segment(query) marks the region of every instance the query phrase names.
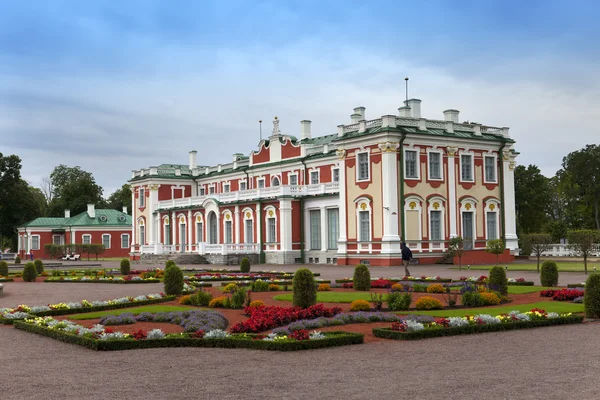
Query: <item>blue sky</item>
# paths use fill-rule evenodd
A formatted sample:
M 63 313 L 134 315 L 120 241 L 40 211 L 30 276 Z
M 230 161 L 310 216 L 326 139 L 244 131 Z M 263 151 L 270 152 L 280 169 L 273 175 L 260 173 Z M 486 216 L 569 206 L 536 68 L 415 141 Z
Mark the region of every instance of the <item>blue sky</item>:
M 107 195 L 129 178 L 131 170 L 161 163 L 186 163 L 188 150 L 198 149 L 200 163 L 212 165 L 229 161 L 234 152 L 248 153 L 258 144 L 258 119 L 268 122 L 277 114 L 284 133 L 299 135 L 301 119 L 313 120 L 313 136 L 334 133 L 338 124 L 348 123 L 354 106 L 366 106 L 368 119 L 395 112 L 404 99 L 404 76 L 410 76 L 410 96 L 423 99 L 422 112 L 425 118 L 442 118 L 443 109 L 459 108 L 462 119 L 511 128 L 521 164 L 536 164 L 549 176 L 559 168 L 564 155 L 589 143 L 598 143 L 597 112 L 600 105 L 598 29 L 599 6 L 590 1 L 437 1 L 419 2 L 381 1 L 107 1 L 0 1 L 0 152 L 22 156 L 24 177 L 36 186 L 58 164 L 78 165 L 93 173 Z

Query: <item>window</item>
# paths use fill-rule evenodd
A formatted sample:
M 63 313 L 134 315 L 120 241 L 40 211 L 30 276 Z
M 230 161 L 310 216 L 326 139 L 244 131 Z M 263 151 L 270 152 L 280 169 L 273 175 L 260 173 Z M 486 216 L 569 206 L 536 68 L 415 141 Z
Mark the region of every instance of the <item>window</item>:
M 164 232 L 164 244 L 166 245 L 170 245 L 171 243 L 171 231 L 169 222 L 168 221 L 165 221 Z
M 366 242 L 370 241 L 370 218 L 369 211 L 359 211 L 359 242 Z
M 290 174 L 289 177 L 289 185 L 293 186 L 297 186 L 298 184 L 298 178 L 297 174 Z
M 215 189 L 214 185 L 210 185 L 212 186 L 209 186 L 209 194 L 213 194 L 215 193 Z
M 495 161 L 495 157 L 486 156 L 485 159 L 485 181 L 488 182 L 496 182 L 496 174 Z
M 144 208 L 145 206 L 145 190 L 142 188 L 140 188 L 139 191 L 139 208 Z
M 461 155 L 460 161 L 461 163 L 461 180 L 464 181 L 473 181 L 473 175 L 472 166 L 473 168 L 472 159 L 473 159 L 472 155 Z
M 129 234 L 122 234 L 121 237 L 121 248 L 124 249 L 129 248 L 130 237 Z
M 231 244 L 232 242 L 232 221 L 225 221 L 225 243 L 227 244 Z
M 280 186 L 280 182 L 278 177 L 273 177 L 271 182 L 271 186 L 273 187 Z
M 320 219 L 321 217 L 320 210 L 312 210 L 309 212 L 310 222 L 310 250 L 321 250 L 321 232 Z
M 240 191 L 244 191 L 247 190 L 247 185 L 246 181 L 240 181 L 239 185 L 239 189 Z
M 139 244 L 141 245 L 145 245 L 145 226 L 143 225 L 142 224 L 139 228 Z
M 498 238 L 497 235 L 497 213 L 495 212 L 487 212 L 487 239 L 490 240 L 494 240 Z
M 53 235 L 53 244 L 56 245 L 61 245 L 62 239 L 61 235 Z
M 246 220 L 245 221 L 245 230 L 244 239 L 245 243 L 254 243 L 253 236 L 253 220 L 249 219 L 248 219 Z
M 199 196 L 204 196 L 206 195 L 206 191 L 205 187 L 200 187 L 199 190 Z
M 442 241 L 441 222 L 441 211 L 430 211 L 430 241 Z
M 364 153 L 359 153 L 357 157 L 358 167 L 358 180 L 368 180 L 369 178 L 369 155 L 370 154 L 362 152 Z
M 265 186 L 265 179 L 263 178 L 261 178 L 257 180 L 257 184 L 258 188 L 264 188 Z
M 203 234 L 203 223 L 201 222 L 197 222 L 196 225 L 196 242 L 199 243 L 203 242 L 204 241 Z
M 31 238 L 31 250 L 40 250 L 40 236 L 38 235 L 32 235 Z
M 334 168 L 332 171 L 332 182 L 339 182 L 339 168 Z
M 111 247 L 111 235 L 109 234 L 103 234 L 102 237 L 102 244 L 105 249 L 110 249 Z
M 82 236 L 82 244 L 91 244 L 91 235 L 87 234 L 83 235 Z
M 223 183 L 223 193 L 226 193 L 230 192 L 230 185 L 229 183 L 225 183 L 224 185 Z
M 419 178 L 418 174 L 417 151 L 411 150 L 407 150 L 405 153 L 405 178 L 412 178 L 417 179 Z
M 336 207 L 335 209 L 327 209 L 327 213 L 328 245 L 328 249 L 333 250 L 338 248 L 337 244 L 339 235 L 339 211 Z
M 268 223 L 268 232 L 267 242 L 273 243 L 276 242 L 276 219 L 274 218 L 269 218 L 267 219 Z
M 310 174 L 310 184 L 314 185 L 315 184 L 319 184 L 319 172 L 317 171 L 311 171 Z
M 441 154 L 436 152 L 432 152 L 430 153 L 429 154 L 429 179 L 442 179 L 441 170 Z

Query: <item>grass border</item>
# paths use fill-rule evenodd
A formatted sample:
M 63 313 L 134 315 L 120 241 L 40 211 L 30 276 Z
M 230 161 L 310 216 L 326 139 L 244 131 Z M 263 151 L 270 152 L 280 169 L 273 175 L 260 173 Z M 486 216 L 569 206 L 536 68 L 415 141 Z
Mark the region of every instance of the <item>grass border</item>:
M 395 331 L 389 328 L 373 328 L 373 335 L 380 338 L 396 340 L 418 340 L 438 337 L 480 333 L 504 331 L 508 330 L 523 329 L 570 324 L 581 323 L 585 317 L 582 316 L 568 316 L 548 319 L 528 321 L 522 321 L 496 324 L 476 325 L 472 325 L 439 329 L 425 329 L 420 331 L 406 332 Z

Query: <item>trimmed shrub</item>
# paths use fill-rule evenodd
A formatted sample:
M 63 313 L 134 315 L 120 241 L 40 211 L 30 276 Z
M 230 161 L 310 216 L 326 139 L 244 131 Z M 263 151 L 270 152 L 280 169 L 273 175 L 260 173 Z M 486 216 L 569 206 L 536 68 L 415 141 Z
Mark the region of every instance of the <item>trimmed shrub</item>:
M 240 271 L 243 273 L 249 273 L 251 268 L 250 262 L 248 258 L 246 257 L 245 257 L 241 260 L 240 267 Z
M 330 284 L 323 283 L 319 284 L 317 291 L 330 291 L 331 289 Z
M 246 290 L 238 287 L 236 291 L 232 293 L 230 305 L 230 307 L 235 309 L 239 308 L 243 308 L 246 300 Z
M 387 299 L 388 308 L 392 311 L 401 311 L 408 310 L 412 301 L 412 293 L 408 292 L 403 293 L 398 291 L 394 291 L 389 293 Z
M 427 293 L 445 293 L 446 291 L 446 290 L 443 285 L 439 284 L 432 284 L 427 287 Z
M 584 294 L 584 304 L 585 316 L 588 318 L 600 318 L 600 274 L 596 273 L 592 273 L 588 278 L 586 282 Z
M 179 302 L 180 304 L 185 305 L 191 305 L 191 295 L 185 295 L 181 297 L 180 296 Z
M 257 308 L 265 306 L 265 303 L 263 301 L 259 300 L 255 300 L 250 303 L 248 307 L 253 308 Z
M 200 306 L 204 306 L 204 307 L 208 306 L 210 302 L 212 299 L 212 295 L 210 292 L 206 292 L 206 291 L 201 290 L 191 295 L 190 299 L 190 303 L 191 305 Z
M 120 271 L 122 275 L 128 275 L 130 271 L 130 260 L 125 258 L 124 258 L 120 261 Z
M 492 292 L 486 292 L 480 294 L 481 302 L 482 300 L 483 305 L 496 305 L 500 304 L 501 300 L 499 296 Z
M 301 268 L 296 271 L 293 280 L 293 305 L 306 308 L 316 304 L 317 292 L 313 274 L 309 269 Z
M 220 307 L 224 307 L 226 302 L 229 299 L 225 296 L 220 296 L 213 299 L 209 302 L 208 306 L 212 308 Z
M 360 299 L 352 302 L 350 306 L 350 311 L 368 311 L 372 308 L 371 307 L 369 302 L 365 300 Z
M 35 282 L 37 277 L 37 271 L 33 262 L 29 262 L 25 264 L 22 277 L 24 282 Z
M 416 309 L 419 310 L 428 310 L 443 309 L 443 307 L 442 303 L 438 300 L 434 298 L 427 296 L 426 296 L 419 298 L 416 302 Z
M 353 285 L 355 290 L 360 291 L 369 291 L 371 287 L 371 277 L 368 268 L 365 264 L 360 264 L 355 267 L 353 278 Z
M 224 289 L 224 293 L 233 293 L 239 289 L 239 286 L 235 283 L 229 283 L 231 284 L 227 284 Z
M 180 268 L 175 265 L 166 268 L 164 280 L 164 290 L 167 295 L 176 295 L 178 296 L 182 294 L 184 283 L 183 274 Z
M 428 287 L 428 285 L 419 283 L 416 283 L 412 285 L 412 288 L 414 292 L 426 292 Z
M 391 290 L 393 292 L 402 292 L 404 291 L 404 287 L 399 283 L 397 283 L 392 285 Z
M 175 262 L 171 260 L 167 260 L 165 264 L 165 273 L 167 269 L 172 266 L 176 265 L 176 263 Z
M 490 270 L 489 275 L 488 286 L 491 290 L 496 291 L 505 296 L 508 294 L 508 282 L 504 268 L 500 266 L 495 266 Z
M 21 264 L 21 258 L 18 256 L 16 256 L 14 262 L 14 264 Z
M 8 265 L 6 262 L 7 261 L 0 260 L 0 275 L 4 277 L 8 277 L 9 274 Z
M 36 269 L 37 275 L 41 275 L 44 271 L 44 266 L 42 260 L 36 259 L 34 262 L 35 267 Z
M 541 285 L 548 287 L 554 287 L 558 285 L 558 269 L 556 263 L 552 261 L 544 261 L 541 267 L 540 277 Z
M 479 307 L 483 306 L 483 300 L 480 293 L 475 291 L 467 291 L 462 294 L 462 301 L 461 299 L 462 304 L 466 307 Z
M 269 284 L 268 289 L 270 291 L 278 291 L 280 290 L 280 286 L 277 284 Z
M 255 292 L 265 292 L 269 290 L 269 283 L 260 279 L 258 279 L 252 283 L 252 291 Z

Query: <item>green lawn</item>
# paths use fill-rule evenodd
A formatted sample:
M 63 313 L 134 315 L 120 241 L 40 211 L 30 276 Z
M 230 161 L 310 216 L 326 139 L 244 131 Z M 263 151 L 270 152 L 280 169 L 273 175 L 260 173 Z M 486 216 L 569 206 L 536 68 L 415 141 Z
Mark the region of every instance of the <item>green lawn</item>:
M 559 272 L 584 272 L 584 267 L 583 262 L 562 262 L 556 262 Z M 508 264 L 508 271 L 537 271 L 537 263 L 533 262 L 534 263 L 516 263 Z M 470 265 L 470 271 L 488 271 L 494 266 L 488 265 Z M 600 263 L 596 262 L 588 262 L 588 272 L 593 272 L 593 268 L 596 267 L 599 272 L 600 270 Z M 468 273 L 467 266 L 463 265 L 462 270 Z M 458 266 L 455 266 L 450 269 L 458 270 Z M 542 260 L 540 263 L 540 267 L 543 262 Z
M 369 292 L 317 292 L 317 302 L 334 303 L 351 303 L 352 301 L 361 299 L 363 300 L 370 301 L 371 297 Z M 275 300 L 287 301 L 291 302 L 293 298 L 293 294 L 285 294 L 274 296 Z
M 488 314 L 492 315 L 496 315 L 516 310 L 524 312 L 536 308 L 544 309 L 548 312 L 566 313 L 571 312 L 576 313 L 583 312 L 584 310 L 583 304 L 577 304 L 568 302 L 552 301 L 548 301 L 546 302 L 540 302 L 518 305 L 507 305 L 495 307 L 475 308 L 466 309 L 446 310 L 419 311 L 403 312 L 396 313 L 402 315 L 408 314 L 427 315 L 438 317 L 462 317 L 466 315 Z
M 106 315 L 120 315 L 126 313 L 139 314 L 143 312 L 148 312 L 155 313 L 162 312 L 183 311 L 192 309 L 196 310 L 201 309 L 197 307 L 185 306 L 161 305 L 150 305 L 147 306 L 114 310 L 76 314 L 68 317 L 68 319 L 78 320 L 93 319 L 99 318 Z
M 551 288 L 540 286 L 513 286 L 509 285 L 508 288 L 508 293 L 511 294 L 522 294 L 538 292 L 542 290 L 550 289 Z

